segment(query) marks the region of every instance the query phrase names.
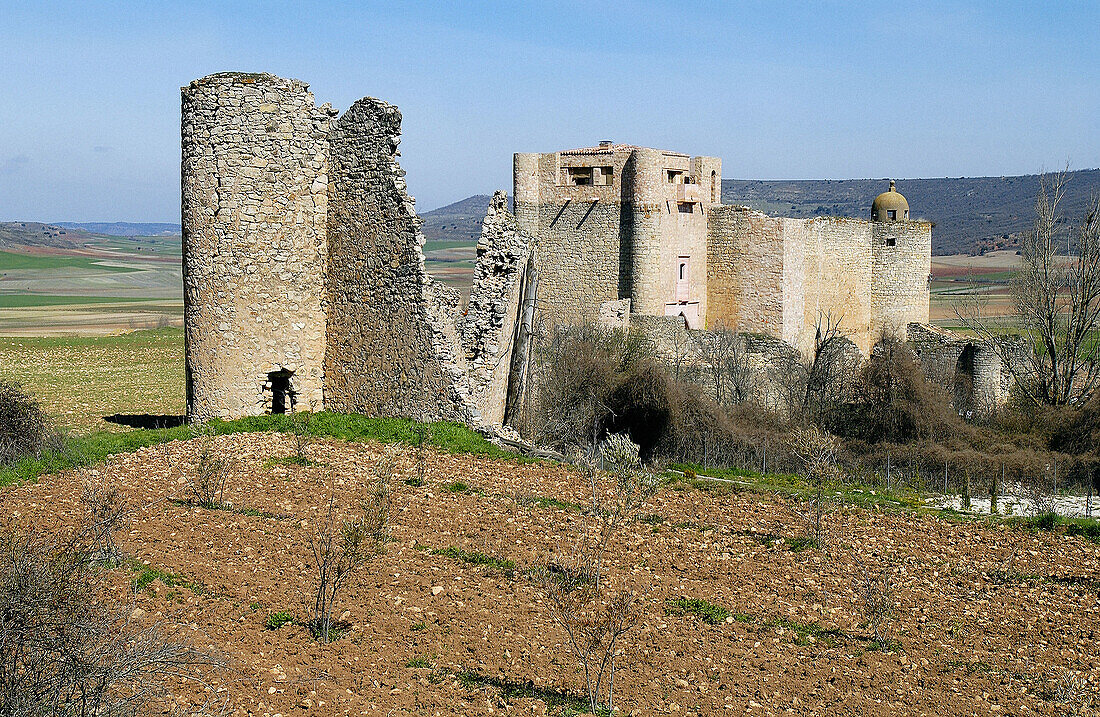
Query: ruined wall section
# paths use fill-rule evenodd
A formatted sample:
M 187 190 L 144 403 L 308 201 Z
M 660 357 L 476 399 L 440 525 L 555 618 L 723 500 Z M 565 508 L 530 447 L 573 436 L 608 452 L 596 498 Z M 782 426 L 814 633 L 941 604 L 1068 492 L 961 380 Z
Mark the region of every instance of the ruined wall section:
M 481 421 L 471 399 L 454 321 L 458 303 L 457 293 L 433 282 L 424 269 L 423 238 L 412 198 L 407 195 L 403 171 L 397 163 L 401 116 L 396 107 L 370 97 L 356 102 L 338 121 L 330 136 L 330 176 L 327 225 L 329 260 L 326 288 L 328 299 L 328 347 L 325 357 L 325 406 L 334 411 L 408 417 L 421 420 Z
M 872 277 L 870 291 L 873 322 L 872 331 L 876 336 L 885 330 L 900 337 L 904 336 L 909 323 L 925 324 L 929 322 L 929 287 L 931 244 L 931 225 L 923 222 L 872 222 Z
M 942 386 L 951 394 L 955 408 L 961 412 L 971 411 L 981 415 L 987 415 L 1007 402 L 1013 382 L 1010 368 L 1004 364 L 1000 355 L 990 343 L 927 324 L 911 323 L 906 328 L 906 336 L 918 357 L 926 377 L 932 382 Z M 1010 346 L 1019 350 L 1011 338 L 1005 338 Z
M 470 392 L 484 422 L 490 425 L 500 425 L 503 421 L 515 331 L 521 293 L 521 285 L 531 246 L 530 238 L 517 229 L 515 216 L 507 211 L 507 193 L 498 190 L 490 201 L 478 244 L 474 280 L 466 313 L 461 322 L 460 331 L 470 383 Z
M 707 328 L 726 328 L 746 333 L 762 333 L 781 337 L 784 313 L 783 279 L 784 275 L 784 221 L 744 207 L 724 206 L 709 206 L 706 266 L 707 306 Z
M 327 196 L 327 138 L 333 114 L 327 105 L 318 109 L 305 83 L 264 74 L 226 73 L 201 78 L 182 89 L 181 149 L 183 260 L 188 417 L 200 419 L 262 414 L 272 409 L 273 393 L 269 375 L 278 371 L 290 376 L 286 408 L 321 408 L 325 345 L 324 276 L 326 268 L 325 227 Z

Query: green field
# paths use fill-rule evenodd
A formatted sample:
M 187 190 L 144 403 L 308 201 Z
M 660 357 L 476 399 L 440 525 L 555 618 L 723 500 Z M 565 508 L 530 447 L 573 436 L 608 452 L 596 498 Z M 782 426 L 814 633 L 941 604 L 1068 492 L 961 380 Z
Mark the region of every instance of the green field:
M 36 294 L 0 294 L 0 309 L 51 306 L 61 306 L 95 304 L 127 303 L 149 301 L 149 299 L 134 297 L 77 296 L 71 296 Z
M 128 430 L 123 427 L 103 421 L 103 417 L 118 413 L 128 414 L 179 415 L 185 412 L 183 330 L 172 328 L 134 332 L 113 336 L 92 337 L 0 338 L 0 380 L 19 382 L 30 392 L 39 398 L 48 412 L 65 428 L 82 433 L 97 430 Z
M 103 264 L 103 260 L 71 255 L 41 255 L 17 253 L 5 251 L 0 251 L 0 271 L 25 270 L 49 270 L 67 268 L 86 269 L 117 273 L 127 273 L 141 270 L 137 268 L 124 266 L 114 266 Z

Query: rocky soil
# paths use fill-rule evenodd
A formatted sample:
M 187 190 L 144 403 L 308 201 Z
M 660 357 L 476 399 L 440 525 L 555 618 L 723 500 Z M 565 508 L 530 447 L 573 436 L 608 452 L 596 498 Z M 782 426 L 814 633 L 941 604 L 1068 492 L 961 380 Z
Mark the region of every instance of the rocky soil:
M 234 715 L 423 714 L 545 714 L 548 706 L 532 692 L 583 694 L 583 680 L 542 592 L 525 577 L 525 568 L 540 561 L 567 559 L 590 518 L 567 504 L 585 502 L 586 484 L 575 470 L 551 464 L 525 464 L 427 452 L 421 465 L 412 447 L 399 453 L 394 485 L 393 539 L 385 553 L 351 578 L 337 608 L 351 630 L 335 643 L 320 644 L 303 625 L 310 611 L 315 578 L 310 543 L 331 486 L 345 511 L 364 499 L 385 446 L 322 441 L 308 446 L 309 467 L 276 462 L 295 451 L 288 436 L 240 434 L 216 438 L 211 449 L 233 461 L 223 500 L 242 513 L 187 506 L 186 477 L 192 474 L 204 439 L 142 450 L 93 469 L 58 475 L 0 493 L 0 513 L 23 524 L 62 529 L 82 519 L 81 486 L 95 480 L 120 487 L 134 511 L 118 542 L 133 561 L 117 570 L 121 595 L 140 619 L 176 622 L 196 647 L 224 658 L 227 666 L 206 681 L 176 685 L 181 704 L 216 701 Z M 1100 701 L 1100 544 L 977 521 L 950 523 L 936 517 L 841 507 L 831 518 L 835 548 L 829 561 L 816 549 L 796 550 L 799 527 L 784 500 L 766 494 L 709 492 L 665 487 L 615 539 L 609 571 L 613 584 L 636 591 L 640 614 L 619 655 L 614 698 L 621 714 L 734 715 L 975 715 L 1088 714 Z M 891 568 L 894 585 L 893 650 L 872 650 L 853 585 L 864 569 Z M 730 612 L 715 625 L 668 608 L 668 599 L 701 598 Z M 515 571 L 468 564 L 431 550 L 451 547 L 515 561 Z M 143 564 L 186 578 L 132 592 L 129 582 Z M 268 616 L 283 610 L 298 616 L 298 622 L 268 630 Z M 418 487 L 404 483 L 422 470 L 426 481 Z

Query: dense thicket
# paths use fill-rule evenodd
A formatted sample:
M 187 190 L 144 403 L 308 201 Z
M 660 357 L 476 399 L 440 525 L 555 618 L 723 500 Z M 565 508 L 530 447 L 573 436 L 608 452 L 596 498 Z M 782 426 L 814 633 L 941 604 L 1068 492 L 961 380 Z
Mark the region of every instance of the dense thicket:
M 911 347 L 893 336 L 883 336 L 867 359 L 857 364 L 832 366 L 831 362 L 854 361 L 852 352 L 840 351 L 818 367 L 791 363 L 785 368 L 792 376 L 770 375 L 776 386 L 796 386 L 809 399 L 787 402 L 779 412 L 762 400 L 765 391 L 714 391 L 706 365 L 694 374 L 683 365 L 665 365 L 655 358 L 654 347 L 638 335 L 585 327 L 559 331 L 550 345 L 537 353 L 539 385 L 528 410 L 526 429 L 532 438 L 564 450 L 588 449 L 610 433 L 625 432 L 641 447 L 643 458 L 751 469 L 790 470 L 795 466 L 787 449 L 793 429 L 816 424 L 843 439 L 838 458 L 848 472 L 874 481 L 889 469 L 935 485 L 946 469 L 954 481 L 988 487 L 995 478 L 1013 482 L 1046 481 L 1056 472 L 1062 485 L 1096 479 L 1100 408 L 1095 399 L 1084 407 L 1069 407 L 1037 416 L 1006 410 L 998 420 L 979 425 L 965 422 L 952 406 L 949 391 L 927 380 Z M 815 372 L 826 376 L 814 384 Z

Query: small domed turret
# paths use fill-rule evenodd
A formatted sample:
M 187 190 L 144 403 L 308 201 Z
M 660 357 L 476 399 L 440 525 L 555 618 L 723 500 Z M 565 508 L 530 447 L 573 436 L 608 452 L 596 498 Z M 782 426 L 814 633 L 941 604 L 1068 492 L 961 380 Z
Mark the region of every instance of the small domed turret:
M 909 217 L 909 207 L 906 198 L 895 190 L 895 181 L 891 179 L 888 191 L 877 196 L 873 202 L 871 210 L 871 221 L 889 222 L 894 221 L 907 221 Z

